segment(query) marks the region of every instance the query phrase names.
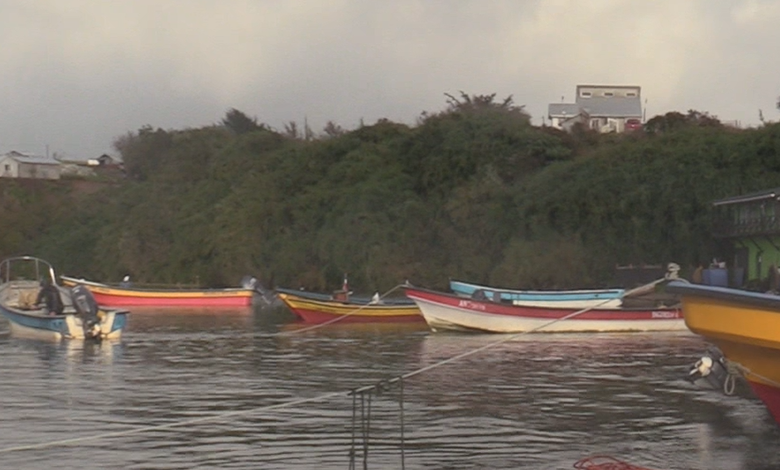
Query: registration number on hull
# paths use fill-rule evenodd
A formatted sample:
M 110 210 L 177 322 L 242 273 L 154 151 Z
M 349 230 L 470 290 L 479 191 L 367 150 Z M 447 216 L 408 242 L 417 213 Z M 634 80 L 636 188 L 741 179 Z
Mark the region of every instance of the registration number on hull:
M 460 300 L 458 304 L 459 307 L 468 309 L 485 311 L 486 310 L 485 306 L 479 303 L 468 300 Z

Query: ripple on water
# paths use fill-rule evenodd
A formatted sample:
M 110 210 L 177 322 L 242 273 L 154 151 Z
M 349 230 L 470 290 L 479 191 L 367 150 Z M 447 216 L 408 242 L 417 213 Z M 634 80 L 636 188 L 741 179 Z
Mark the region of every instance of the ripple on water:
M 76 343 L 44 344 L 0 336 L 0 449 L 67 438 L 112 433 L 116 435 L 69 446 L 56 445 L 32 451 L 0 453 L 0 468 L 34 469 L 149 468 L 344 469 L 352 451 L 362 467 L 363 450 L 360 405 L 366 410 L 369 403 L 359 401 L 355 415 L 347 390 L 412 371 L 499 340 L 501 336 L 430 334 L 418 325 L 413 328 L 341 325 L 295 334 L 297 326 L 268 322 L 245 312 L 224 313 L 146 312 L 134 316 L 122 342 L 94 347 Z M 655 469 L 767 469 L 780 466 L 776 450 L 780 435 L 763 408 L 744 386 L 732 397 L 697 388 L 684 380 L 687 369 L 707 346 L 694 335 L 525 335 L 405 380 L 402 427 L 398 386 L 371 400 L 368 458 L 370 468 L 400 468 L 401 443 L 407 468 L 456 469 L 512 468 L 565 469 L 586 455 L 609 454 Z M 280 409 L 266 407 L 342 391 L 338 396 Z

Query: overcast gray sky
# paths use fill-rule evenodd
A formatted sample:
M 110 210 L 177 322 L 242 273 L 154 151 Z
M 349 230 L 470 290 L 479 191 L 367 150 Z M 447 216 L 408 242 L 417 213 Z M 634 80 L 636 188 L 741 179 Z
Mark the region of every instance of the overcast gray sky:
M 445 93 L 495 94 L 502 99 L 510 95 L 540 124 L 550 102 L 572 101 L 576 84 L 641 85 L 648 118 L 670 111 L 698 110 L 747 125 L 759 125 L 759 109 L 767 120 L 780 119 L 775 105 L 780 92 L 780 0 L 131 0 L 0 0 L 0 67 L 3 104 L 0 114 L 0 152 L 19 150 L 41 155 L 56 152 L 72 158 L 93 158 L 112 149 L 114 138 L 147 124 L 168 129 L 198 127 L 218 122 L 229 108 L 238 109 L 279 130 L 289 121 L 307 122 L 318 133 L 329 119 L 348 129 L 383 118 L 412 125 L 422 111 L 435 112 L 446 108 Z

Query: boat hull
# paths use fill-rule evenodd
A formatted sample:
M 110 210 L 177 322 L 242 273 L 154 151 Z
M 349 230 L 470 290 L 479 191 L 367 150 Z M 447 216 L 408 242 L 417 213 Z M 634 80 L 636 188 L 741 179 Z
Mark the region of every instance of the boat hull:
M 394 323 L 423 322 L 424 318 L 420 315 L 420 311 L 416 305 L 373 305 L 344 303 L 337 301 L 317 300 L 297 296 L 292 294 L 279 292 L 278 296 L 293 313 L 305 322 L 309 323 L 318 324 L 334 321 L 349 323 Z
M 199 290 L 155 290 L 135 288 L 122 288 L 91 282 L 62 277 L 64 283 L 67 287 L 83 283 L 92 293 L 99 305 L 111 307 L 245 307 L 252 306 L 255 292 L 253 289 L 238 288 Z
M 743 374 L 756 394 L 765 404 L 776 421 L 780 424 L 780 296 L 750 292 L 733 289 L 675 282 L 668 285 L 666 290 L 680 295 L 685 322 L 692 331 L 704 337 L 717 346 L 729 362 L 736 365 Z
M 119 338 L 126 324 L 129 312 L 125 310 L 101 308 L 88 291 L 81 287 L 70 289 L 59 286 L 53 266 L 45 260 L 31 256 L 21 256 L 4 259 L 0 263 L 0 314 L 9 321 L 11 335 L 38 339 L 58 340 L 63 339 L 94 339 L 98 340 Z
M 776 422 L 780 425 L 780 388 L 774 386 L 748 380 L 751 387 L 754 392 L 765 405 Z
M 460 330 L 499 333 L 548 332 L 606 332 L 629 331 L 686 331 L 686 327 L 680 311 L 675 308 L 635 309 L 602 309 L 550 308 L 514 305 L 509 303 L 475 300 L 419 288 L 406 288 L 406 295 L 416 302 L 425 320 L 433 330 Z
M 22 312 L 0 305 L 0 313 L 9 321 L 10 331 L 13 336 L 33 339 L 57 341 L 64 339 L 86 339 L 82 322 L 77 315 L 68 315 L 46 316 L 38 314 Z M 119 339 L 127 323 L 128 311 L 110 311 L 104 312 L 105 316 L 99 325 L 100 329 L 100 339 Z

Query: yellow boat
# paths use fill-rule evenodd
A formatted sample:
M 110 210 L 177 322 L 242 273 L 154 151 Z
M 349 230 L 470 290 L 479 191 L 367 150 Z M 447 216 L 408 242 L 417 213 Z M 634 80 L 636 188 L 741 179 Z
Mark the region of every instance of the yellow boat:
M 666 286 L 665 291 L 680 295 L 684 319 L 689 329 L 707 339 L 719 348 L 728 362 L 741 372 L 755 393 L 764 403 L 778 424 L 780 424 L 780 296 L 721 287 L 685 283 L 681 281 L 673 281 Z
M 384 301 L 376 303 L 367 300 L 337 299 L 327 298 L 322 294 L 314 294 L 302 291 L 298 292 L 290 289 L 277 289 L 277 295 L 291 311 L 305 322 L 317 324 L 339 321 L 351 323 L 391 323 L 424 322 L 424 319 L 415 303 L 408 299 L 396 301 Z

